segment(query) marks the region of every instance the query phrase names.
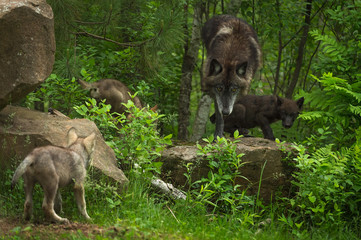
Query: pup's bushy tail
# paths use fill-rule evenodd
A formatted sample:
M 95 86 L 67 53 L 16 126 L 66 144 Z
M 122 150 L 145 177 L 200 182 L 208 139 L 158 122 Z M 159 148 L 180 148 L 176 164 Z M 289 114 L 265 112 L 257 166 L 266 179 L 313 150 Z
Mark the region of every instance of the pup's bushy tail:
M 31 156 L 27 156 L 21 163 L 17 168 L 13 176 L 11 184 L 11 189 L 13 189 L 16 184 L 21 176 L 24 174 L 28 166 L 33 163 L 33 158 Z

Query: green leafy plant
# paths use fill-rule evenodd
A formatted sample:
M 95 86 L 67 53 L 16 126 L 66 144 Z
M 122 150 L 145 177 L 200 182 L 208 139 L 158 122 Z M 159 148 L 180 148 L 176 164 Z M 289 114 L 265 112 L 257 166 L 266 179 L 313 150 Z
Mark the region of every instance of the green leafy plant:
M 125 164 L 129 166 L 133 172 L 140 174 L 146 174 L 142 171 L 150 172 L 149 171 L 160 173 L 161 162 L 154 161 L 159 158 L 165 147 L 172 144 L 171 140 L 172 134 L 162 137 L 157 128 L 157 121 L 163 117 L 155 111 L 146 108 L 140 109 L 136 107 L 132 101 L 128 101 L 125 105 L 131 115 L 131 119 L 119 129 L 118 133 L 125 139 L 117 143 L 116 153 L 121 160 L 122 158 L 122 164 Z
M 342 225 L 345 220 L 350 221 L 354 219 L 359 219 L 360 217 L 361 185 L 359 180 L 361 176 L 361 157 L 360 146 L 356 145 L 350 148 L 344 148 L 336 152 L 332 150 L 332 144 L 318 149 L 314 153 L 309 153 L 305 147 L 301 145 L 294 146 L 299 153 L 295 160 L 298 171 L 294 173 L 294 179 L 293 184 L 298 187 L 296 197 L 289 201 L 294 210 L 293 221 L 299 224 L 303 222 L 310 226 L 319 226 L 326 223 L 331 223 L 335 225 Z
M 80 86 L 77 82 L 75 78 L 69 79 L 60 77 L 55 74 L 51 74 L 40 87 L 36 91 L 29 94 L 27 96 L 25 103 L 26 106 L 33 109 L 36 108 L 39 110 L 48 111 L 48 108 L 56 109 L 70 117 L 74 117 L 77 115 L 74 111 L 73 106 L 81 105 L 86 98 L 86 93 Z
M 171 139 L 172 135 L 168 135 L 164 137 L 160 135 L 157 126 L 157 121 L 164 116 L 147 108 L 138 109 L 132 101 L 128 101 L 125 105 L 132 118 L 127 119 L 124 114 L 110 113 L 111 106 L 100 102 L 98 105 L 95 99 L 91 99 L 83 105 L 75 107 L 78 114 L 95 122 L 102 133 L 108 145 L 112 147 L 122 168 L 136 174 L 146 177 L 152 177 L 154 173 L 160 173 L 161 162 L 155 160 L 160 157 L 160 153 L 167 146 L 172 144 Z
M 312 67 L 316 72 L 331 72 L 340 77 L 349 79 L 351 83 L 357 82 L 359 78 L 359 67 L 361 59 L 360 58 L 361 44 L 360 46 L 361 35 L 359 30 L 361 26 L 361 18 L 358 10 L 361 6 L 360 1 L 355 1 L 347 5 L 343 4 L 336 5 L 336 7 L 325 10 L 325 18 L 327 18 L 327 25 L 330 28 L 322 31 L 317 29 L 310 31 L 310 35 L 317 41 L 319 41 L 321 50 L 318 55 L 317 61 L 315 61 Z
M 190 197 L 195 201 L 205 205 L 213 212 L 230 213 L 236 213 L 241 211 L 245 206 L 250 204 L 250 200 L 240 188 L 240 184 L 237 184 L 237 179 L 244 178 L 241 174 L 241 167 L 245 164 L 242 160 L 243 153 L 237 153 L 235 143 L 240 142 L 238 132 L 236 132 L 234 141 L 224 138 L 218 138 L 216 143 L 214 140 L 213 136 L 202 140 L 207 144 L 203 145 L 197 143 L 198 153 L 202 160 L 206 161 L 209 168 L 208 176 L 192 183 L 191 185 L 193 189 L 190 193 Z M 187 173 L 188 179 L 190 179 L 190 173 Z M 191 165 L 187 167 L 190 169 Z
M 308 122 L 311 129 L 311 134 L 317 131 L 320 136 L 328 135 L 328 137 L 323 139 L 324 144 L 335 144 L 335 147 L 339 148 L 341 146 L 352 146 L 356 141 L 356 131 L 361 124 L 361 82 L 357 82 L 352 84 L 345 80 L 340 78 L 335 77 L 330 73 L 326 73 L 321 78 L 313 77 L 321 84 L 321 88 L 308 93 L 305 92 L 300 94 L 305 97 L 305 101 L 309 106 L 309 110 L 302 113 L 299 117 L 303 120 Z

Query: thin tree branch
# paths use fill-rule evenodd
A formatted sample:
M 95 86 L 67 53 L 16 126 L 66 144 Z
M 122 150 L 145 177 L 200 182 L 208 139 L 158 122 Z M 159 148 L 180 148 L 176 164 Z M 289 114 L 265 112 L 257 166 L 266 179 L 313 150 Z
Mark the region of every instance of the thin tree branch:
M 147 39 L 143 41 L 133 42 L 124 43 L 118 42 L 114 40 L 104 37 L 87 32 L 85 31 L 72 33 L 75 34 L 77 36 L 84 36 L 91 37 L 95 39 L 107 41 L 123 47 L 136 47 L 141 46 L 156 39 L 158 37 L 159 37 L 163 30 L 163 25 L 158 33 L 158 34 L 151 38 Z

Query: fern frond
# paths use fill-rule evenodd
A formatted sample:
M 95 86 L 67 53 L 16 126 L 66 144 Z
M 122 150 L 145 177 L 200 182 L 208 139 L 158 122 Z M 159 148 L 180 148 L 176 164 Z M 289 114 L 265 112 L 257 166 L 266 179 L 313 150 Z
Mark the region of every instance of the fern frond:
M 299 118 L 307 121 L 314 121 L 318 119 L 320 119 L 324 117 L 325 117 L 325 112 L 321 111 L 311 111 L 307 112 L 304 112 L 299 115 Z
M 359 116 L 360 118 L 361 116 L 361 106 L 354 106 L 350 104 L 348 109 L 349 109 L 350 112 L 354 114 Z

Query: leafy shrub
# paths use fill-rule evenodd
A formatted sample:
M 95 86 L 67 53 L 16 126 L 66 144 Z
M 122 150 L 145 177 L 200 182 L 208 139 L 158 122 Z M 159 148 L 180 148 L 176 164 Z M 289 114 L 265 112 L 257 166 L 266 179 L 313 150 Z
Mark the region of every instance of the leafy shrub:
M 326 223 L 332 223 L 332 225 L 342 225 L 345 221 L 349 221 L 360 218 L 361 185 L 360 181 L 361 177 L 361 153 L 360 145 L 357 144 L 350 148 L 344 148 L 337 152 L 332 151 L 332 145 L 328 145 L 322 148 L 317 149 L 314 153 L 309 154 L 304 146 L 300 145 L 294 147 L 300 153 L 295 160 L 298 171 L 294 173 L 295 182 L 292 183 L 299 188 L 294 199 L 289 199 L 294 211 L 293 221 L 301 225 L 305 223 L 311 226 L 320 225 Z
M 51 74 L 37 90 L 27 95 L 25 103 L 26 106 L 33 109 L 36 108 L 39 110 L 48 111 L 48 108 L 53 108 L 58 110 L 66 115 L 70 117 L 75 117 L 76 113 L 74 111 L 73 106 L 81 105 L 86 98 L 86 92 L 82 90 L 79 84 L 77 83 L 75 78 L 69 79 L 60 77 L 55 74 Z
M 163 137 L 159 134 L 156 123 L 164 116 L 146 108 L 138 109 L 132 101 L 128 101 L 125 105 L 128 111 L 132 116 L 130 120 L 126 119 L 125 114 L 110 113 L 111 106 L 107 105 L 102 102 L 98 105 L 94 99 L 90 99 L 86 104 L 75 108 L 78 113 L 85 118 L 94 121 L 102 133 L 107 143 L 115 152 L 116 156 L 119 161 L 122 168 L 128 170 L 133 173 L 147 177 L 152 177 L 154 173 L 160 173 L 161 162 L 154 162 L 160 156 L 160 152 L 163 151 L 166 146 L 171 144 L 171 135 Z
M 195 199 L 192 201 L 199 202 L 205 205 L 214 212 L 227 213 L 239 213 L 246 206 L 250 204 L 250 199 L 245 195 L 245 191 L 240 191 L 240 185 L 236 184 L 236 179 L 243 178 L 241 174 L 241 168 L 244 164 L 241 159 L 244 154 L 243 153 L 237 154 L 235 143 L 239 142 L 238 131 L 235 135 L 235 139 L 233 142 L 229 139 L 223 138 L 218 138 L 216 143 L 213 143 L 213 136 L 203 139 L 206 143 L 205 147 L 198 143 L 197 142 L 198 154 L 203 160 L 207 161 L 207 165 L 210 169 L 207 177 L 191 183 L 192 190 L 189 195 L 190 198 Z M 192 166 L 188 165 L 187 167 L 189 170 L 186 176 L 190 181 L 190 173 Z

